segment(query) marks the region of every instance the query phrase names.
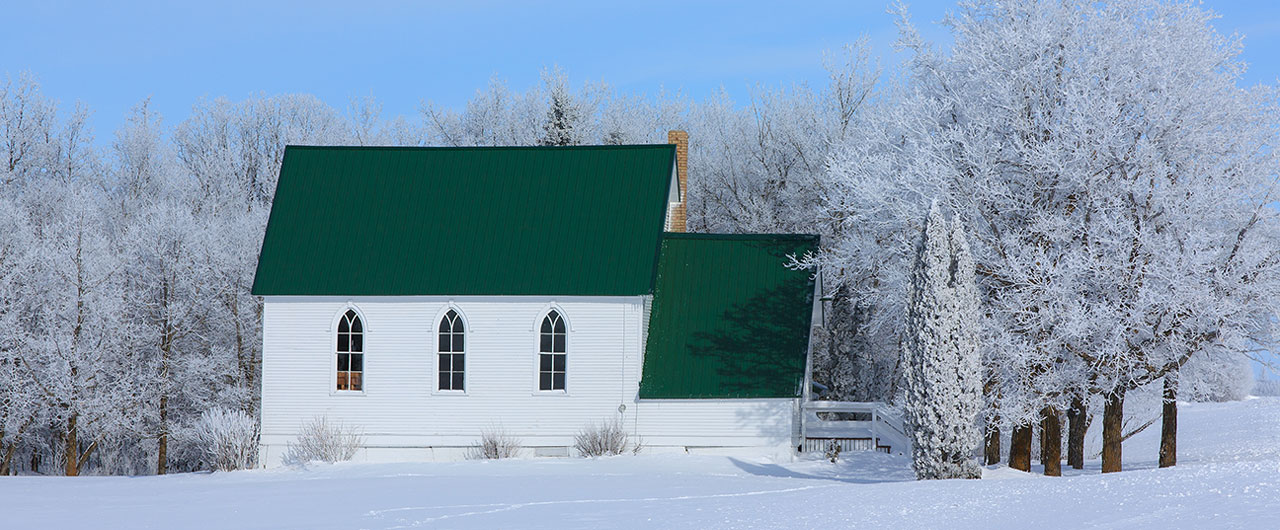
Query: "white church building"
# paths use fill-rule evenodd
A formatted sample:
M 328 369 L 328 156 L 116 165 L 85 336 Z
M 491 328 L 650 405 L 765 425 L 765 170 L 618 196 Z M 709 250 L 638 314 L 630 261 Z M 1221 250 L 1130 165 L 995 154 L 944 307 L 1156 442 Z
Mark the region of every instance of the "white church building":
M 500 430 L 520 441 L 528 456 L 571 456 L 575 434 L 587 426 L 616 419 L 650 451 L 791 453 L 801 442 L 801 401 L 816 303 L 814 274 L 787 267 L 788 258 L 816 250 L 817 236 L 684 234 L 687 135 L 673 130 L 670 145 L 445 148 L 289 146 L 286 150 L 252 291 L 263 298 L 261 465 L 277 466 L 302 425 L 318 416 L 359 429 L 365 441 L 356 461 L 457 460 L 487 431 Z

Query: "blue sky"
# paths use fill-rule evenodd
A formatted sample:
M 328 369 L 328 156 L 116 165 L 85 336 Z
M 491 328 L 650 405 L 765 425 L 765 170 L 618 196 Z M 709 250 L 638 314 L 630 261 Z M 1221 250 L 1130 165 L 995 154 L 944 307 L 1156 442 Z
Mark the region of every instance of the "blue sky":
M 889 1 L 738 2 L 630 2 L 604 7 L 605 2 L 402 2 L 375 0 L 356 2 L 68 2 L 55 0 L 7 5 L 5 30 L 0 34 L 0 74 L 35 73 L 46 93 L 67 108 L 79 99 L 89 105 L 99 144 L 107 143 L 129 108 L 148 95 L 170 125 L 182 121 L 198 98 L 222 96 L 238 99 L 257 93 L 311 92 L 344 112 L 350 96 L 374 95 L 383 102 L 385 115 L 414 114 L 422 101 L 458 108 L 495 74 L 521 89 L 538 82 L 540 69 L 559 64 L 575 83 L 603 80 L 623 91 L 654 94 L 663 89 L 701 99 L 723 88 L 741 103 L 754 87 L 806 82 L 823 83 L 822 54 L 866 34 L 888 65 L 895 31 L 885 8 Z M 1245 60 L 1252 64 L 1246 82 L 1275 82 L 1280 75 L 1280 6 L 1267 2 L 1208 1 L 1207 6 L 1222 14 L 1219 30 L 1246 34 Z M 941 17 L 955 2 L 932 0 L 909 3 L 921 27 Z M 927 37 L 946 39 L 944 31 L 926 27 Z

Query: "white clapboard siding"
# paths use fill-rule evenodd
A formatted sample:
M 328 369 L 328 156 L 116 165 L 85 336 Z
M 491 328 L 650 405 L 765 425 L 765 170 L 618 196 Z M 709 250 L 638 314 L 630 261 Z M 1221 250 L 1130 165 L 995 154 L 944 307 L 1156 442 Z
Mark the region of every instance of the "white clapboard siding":
M 670 446 L 697 447 L 760 447 L 791 446 L 800 435 L 795 427 L 798 399 L 680 399 L 676 400 L 641 400 L 638 404 L 633 431 L 641 434 L 645 444 L 653 447 Z
M 647 297 L 518 297 L 267 297 L 264 302 L 262 385 L 262 465 L 275 466 L 301 424 L 321 415 L 363 432 L 365 459 L 423 460 L 456 458 L 486 430 L 501 430 L 521 440 L 525 447 L 568 447 L 583 426 L 617 418 L 652 445 L 738 447 L 787 443 L 795 422 L 794 400 L 701 400 L 637 401 L 647 312 Z M 568 320 L 566 393 L 549 393 L 537 391 L 537 343 L 540 320 L 553 307 Z M 437 392 L 436 345 L 439 320 L 450 307 L 460 312 L 466 324 L 466 393 Z M 335 338 L 337 318 L 350 307 L 361 314 L 365 330 L 363 392 L 335 392 Z

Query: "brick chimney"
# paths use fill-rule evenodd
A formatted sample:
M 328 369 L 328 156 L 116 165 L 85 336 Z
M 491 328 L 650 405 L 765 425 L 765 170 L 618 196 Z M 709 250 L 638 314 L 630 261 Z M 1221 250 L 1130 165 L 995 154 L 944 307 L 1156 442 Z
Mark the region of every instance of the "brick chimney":
M 670 130 L 668 134 L 668 143 L 676 145 L 676 169 L 679 188 L 678 201 L 669 205 L 668 230 L 672 232 L 686 232 L 687 209 L 686 196 L 687 190 L 688 154 L 688 133 L 681 130 Z

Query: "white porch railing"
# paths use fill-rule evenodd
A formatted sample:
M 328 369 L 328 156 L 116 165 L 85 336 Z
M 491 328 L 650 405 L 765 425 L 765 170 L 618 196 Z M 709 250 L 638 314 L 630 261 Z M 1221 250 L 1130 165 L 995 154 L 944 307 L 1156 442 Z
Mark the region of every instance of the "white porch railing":
M 803 403 L 801 429 L 802 438 L 801 451 L 806 452 L 822 452 L 832 443 L 839 444 L 841 451 L 872 450 L 905 454 L 910 451 L 910 443 L 903 426 L 903 419 L 884 403 L 872 402 L 807 401 Z

